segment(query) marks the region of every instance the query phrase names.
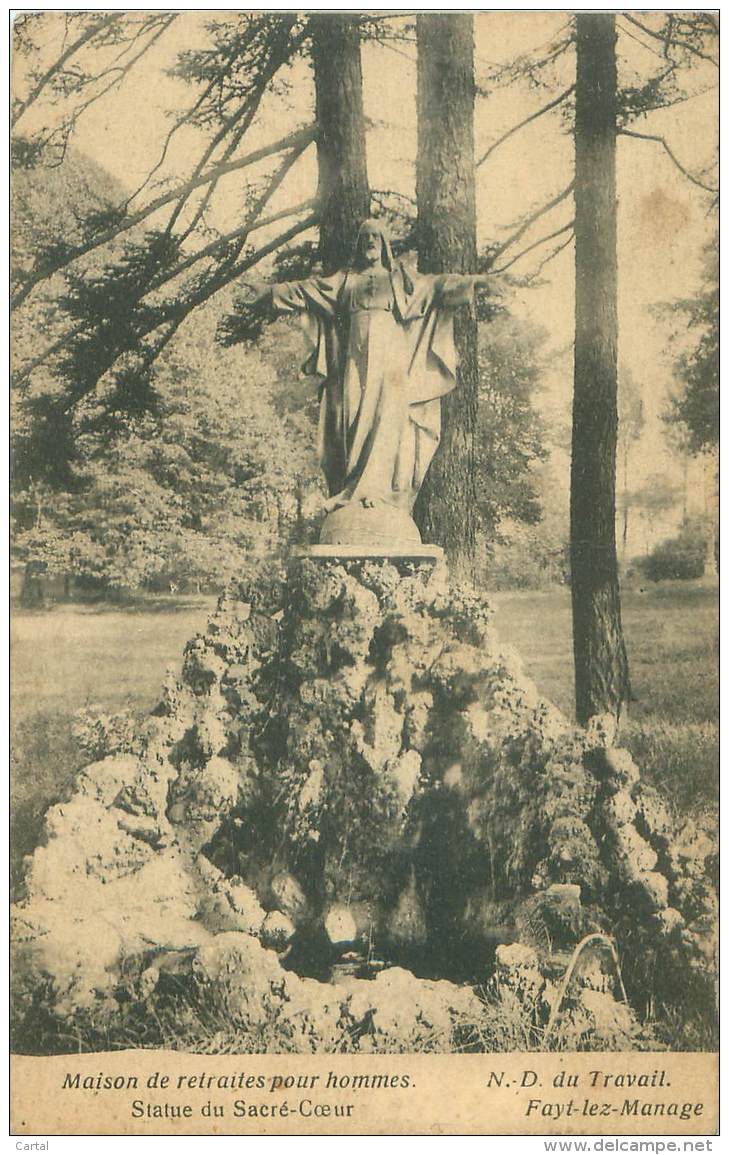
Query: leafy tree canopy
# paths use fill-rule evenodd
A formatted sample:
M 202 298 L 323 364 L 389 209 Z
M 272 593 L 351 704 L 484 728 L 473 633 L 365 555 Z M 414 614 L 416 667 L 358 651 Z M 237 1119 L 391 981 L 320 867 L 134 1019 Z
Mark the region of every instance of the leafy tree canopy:
M 673 399 L 668 415 L 668 421 L 681 422 L 688 432 L 688 446 L 694 453 L 714 448 L 718 445 L 719 429 L 719 256 L 718 237 L 714 237 L 705 247 L 703 263 L 703 285 L 695 296 L 674 302 L 672 307 L 681 325 L 681 339 L 687 336 L 688 346 L 679 355 L 674 363 L 674 372 L 681 389 Z

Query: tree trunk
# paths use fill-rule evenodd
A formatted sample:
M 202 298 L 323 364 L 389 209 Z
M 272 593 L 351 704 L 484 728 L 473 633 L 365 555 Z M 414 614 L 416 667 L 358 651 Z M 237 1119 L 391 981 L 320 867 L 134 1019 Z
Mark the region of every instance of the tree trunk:
M 575 218 L 576 316 L 571 481 L 571 553 L 573 632 L 577 719 L 583 725 L 595 714 L 610 713 L 617 716 L 629 695 L 628 665 L 622 629 L 615 533 L 615 495 L 617 423 L 617 263 L 616 240 L 616 92 L 615 19 L 613 14 L 587 13 L 577 15 L 577 62 L 575 140 Z
M 317 148 L 319 175 L 318 193 L 321 215 L 319 253 L 324 272 L 332 272 L 351 260 L 358 228 L 370 211 L 370 194 L 367 171 L 360 38 L 357 15 L 323 13 L 311 16 L 312 52 L 316 96 Z
M 718 453 L 714 449 L 706 454 L 704 460 L 704 490 L 707 533 L 705 556 L 704 578 L 714 582 L 718 580 L 719 574 L 717 541 L 718 537 L 719 511 L 719 494 Z
M 43 567 L 37 562 L 29 561 L 25 566 L 19 604 L 28 609 L 39 609 L 44 607 L 45 601 L 43 586 Z
M 474 71 L 473 16 L 469 14 L 427 13 L 417 16 L 417 103 L 418 125 L 417 180 L 419 266 L 422 272 L 474 273 L 477 268 L 473 113 L 475 88 Z M 458 310 L 455 320 L 455 336 L 459 362 L 457 388 L 443 402 L 443 438 L 416 504 L 415 517 L 424 539 L 444 546 L 452 569 L 459 577 L 475 578 L 476 508 L 475 453 L 478 400 L 477 322 L 467 307 Z
M 623 499 L 622 522 L 622 562 L 625 566 L 627 551 L 629 514 L 628 471 L 629 450 L 628 445 L 628 439 L 626 435 L 624 447 L 623 448 Z

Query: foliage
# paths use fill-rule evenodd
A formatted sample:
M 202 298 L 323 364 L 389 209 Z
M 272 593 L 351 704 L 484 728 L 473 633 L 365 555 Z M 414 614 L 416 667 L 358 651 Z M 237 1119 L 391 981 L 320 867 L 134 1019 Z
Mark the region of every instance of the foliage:
M 174 117 L 159 158 L 140 188 L 131 192 L 102 177 L 67 147 L 79 120 L 89 106 L 125 80 L 131 69 L 174 24 L 176 14 L 45 14 L 15 23 L 15 38 L 24 95 L 15 102 L 17 183 L 13 303 L 16 307 L 15 384 L 23 390 L 22 433 L 15 451 L 15 475 L 23 486 L 43 482 L 56 491 L 68 488 L 77 470 L 78 408 L 93 397 L 97 430 L 115 436 L 124 422 L 155 411 L 158 404 L 152 367 L 187 316 L 264 255 L 251 249 L 248 236 L 295 161 L 313 138 L 311 130 L 258 149 L 252 158 L 236 155 L 266 93 L 279 83 L 278 73 L 293 60 L 308 35 L 308 24 L 293 15 L 235 14 L 197 26 L 198 44 L 177 55 L 176 74 L 189 84 L 190 104 Z M 210 227 L 205 215 L 225 165 L 242 170 L 260 164 L 251 178 L 239 177 L 239 222 L 226 237 Z M 172 189 L 161 171 L 172 140 L 183 127 L 201 140 L 199 156 L 187 180 L 178 176 Z M 24 137 L 27 110 L 36 103 L 48 113 L 46 126 Z M 45 69 L 55 23 L 65 19 L 64 51 Z M 310 215 L 288 227 L 292 237 L 314 223 Z M 45 195 L 66 184 L 68 196 Z M 272 252 L 282 244 L 280 235 L 266 250 Z M 43 314 L 47 305 L 53 324 Z
M 479 405 L 476 456 L 477 498 L 480 527 L 488 547 L 499 538 L 499 527 L 506 519 L 532 526 L 540 520 L 541 512 L 535 469 L 546 456 L 544 425 L 535 403 L 544 361 L 541 349 L 546 335 L 541 329 L 510 314 L 502 307 L 489 321 L 479 327 Z
M 706 557 L 706 534 L 705 527 L 701 520 L 690 520 L 685 523 L 680 533 L 675 537 L 661 543 L 645 558 L 639 564 L 642 572 L 649 581 L 657 582 L 669 579 L 690 580 L 703 576 Z
M 680 486 L 666 473 L 654 473 L 643 484 L 632 490 L 628 489 L 622 494 L 623 516 L 626 517 L 626 508 L 639 510 L 651 528 L 660 517 L 676 507 L 681 497 Z
M 674 373 L 682 389 L 674 398 L 666 420 L 683 423 L 689 433 L 689 448 L 696 453 L 717 446 L 719 436 L 719 254 L 718 237 L 714 236 L 704 249 L 703 270 L 703 286 L 695 296 L 674 302 L 672 307 L 677 316 L 681 339 L 688 332 L 691 344 L 674 361 Z
M 312 389 L 290 386 L 299 372 L 293 352 L 294 333 L 281 325 L 266 343 L 267 361 L 246 346 L 225 353 L 215 341 L 217 315 L 212 306 L 203 307 L 181 327 L 156 363 L 143 366 L 145 347 L 134 343 L 134 302 L 152 274 L 165 266 L 160 245 L 147 235 L 147 250 L 123 242 L 116 264 L 106 268 L 95 253 L 79 268 L 47 281 L 44 294 L 18 313 L 14 348 L 18 360 L 27 363 L 63 313 L 75 316 L 85 330 L 52 367 L 36 368 L 13 396 L 13 511 L 15 556 L 39 573 L 77 576 L 90 588 L 131 589 L 165 577 L 222 584 L 251 572 L 252 559 L 295 532 L 304 532 L 300 503 L 316 493 L 313 420 L 316 407 Z M 63 227 L 71 244 L 85 225 L 121 194 L 118 187 L 99 166 L 70 151 L 62 167 L 17 174 L 14 180 L 15 213 L 14 254 L 18 266 L 26 267 L 47 229 Z M 125 342 L 128 346 L 125 363 L 96 380 L 101 368 Z M 82 319 L 94 313 L 96 320 L 89 333 Z
M 69 487 L 59 491 L 32 485 L 18 494 L 15 506 L 17 556 L 42 565 L 46 572 L 73 573 L 114 588 L 134 588 L 161 575 L 222 584 L 249 574 L 256 561 L 301 527 L 300 495 L 315 488 L 314 433 L 304 418 L 297 423 L 276 405 L 275 377 L 257 353 L 243 347 L 224 353 L 214 342 L 215 317 L 202 313 L 188 324 L 154 368 L 155 409 L 119 418 L 112 433 L 100 412 L 104 404 L 94 396 L 79 407 L 74 422 L 74 459 Z
M 513 523 L 502 527 L 501 539 L 492 547 L 491 556 L 485 564 L 485 582 L 490 590 L 510 590 L 543 589 L 555 585 L 563 585 L 569 583 L 569 543 L 566 535 L 553 537 L 551 524 L 547 527 L 541 524 L 535 526 Z
M 107 712 L 101 706 L 90 706 L 78 711 L 74 716 L 72 728 L 72 735 L 79 749 L 87 760 L 92 762 L 120 752 L 129 752 L 133 750 L 137 722 L 129 711 L 114 713 Z

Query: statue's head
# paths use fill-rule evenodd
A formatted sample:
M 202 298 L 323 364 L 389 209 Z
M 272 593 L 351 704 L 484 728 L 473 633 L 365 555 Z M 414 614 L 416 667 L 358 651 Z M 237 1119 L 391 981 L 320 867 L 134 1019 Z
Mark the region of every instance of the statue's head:
M 359 268 L 374 264 L 380 264 L 390 270 L 394 266 L 389 234 L 384 224 L 376 218 L 369 218 L 362 222 L 359 229 L 355 246 L 354 267 Z

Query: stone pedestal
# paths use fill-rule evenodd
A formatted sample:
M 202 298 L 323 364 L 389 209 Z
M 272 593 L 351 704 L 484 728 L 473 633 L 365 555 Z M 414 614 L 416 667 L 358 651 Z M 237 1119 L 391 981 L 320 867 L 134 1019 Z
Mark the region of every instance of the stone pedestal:
M 293 548 L 292 555 L 294 559 L 317 559 L 323 562 L 347 562 L 368 561 L 377 563 L 398 565 L 410 562 L 422 563 L 445 564 L 444 550 L 438 546 L 415 543 L 388 548 L 378 545 L 328 544 L 321 543 Z
M 387 556 L 389 552 L 421 545 L 420 532 L 408 511 L 382 502 L 366 506 L 359 501 L 339 507 L 329 513 L 323 522 L 320 533 L 320 544 L 325 545 L 338 545 L 356 543 L 360 546 L 379 548 L 381 556 Z

